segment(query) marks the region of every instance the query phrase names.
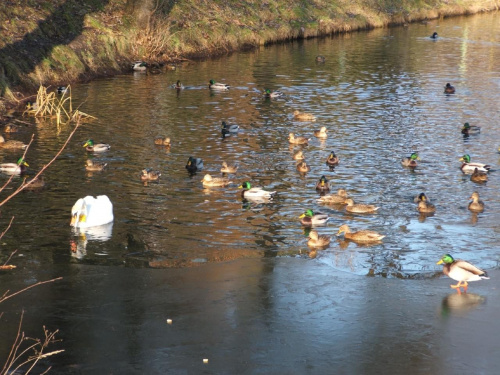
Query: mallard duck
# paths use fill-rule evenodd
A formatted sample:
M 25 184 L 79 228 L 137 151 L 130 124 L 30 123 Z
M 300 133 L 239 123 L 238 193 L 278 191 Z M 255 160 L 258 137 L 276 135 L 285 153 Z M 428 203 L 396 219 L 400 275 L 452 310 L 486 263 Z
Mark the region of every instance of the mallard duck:
M 336 155 L 334 151 L 332 151 L 326 160 L 326 165 L 332 168 L 338 165 L 339 163 L 339 159 Z
M 345 200 L 346 205 L 347 203 L 346 210 L 346 211 L 356 213 L 371 213 L 375 212 L 380 208 L 374 205 L 362 204 L 355 204 L 353 200 L 349 198 Z
M 487 181 L 488 179 L 488 177 L 487 173 L 478 171 L 478 168 L 475 168 L 473 173 L 471 175 L 470 180 L 477 183 L 482 183 Z
M 59 94 L 63 94 L 67 93 L 69 89 L 68 88 L 68 87 L 63 86 L 59 86 L 57 89 L 57 93 Z
M 14 140 L 5 141 L 4 137 L 0 135 L 0 146 L 1 148 L 10 149 L 24 149 L 28 146 L 27 145 L 20 141 Z
M 188 161 L 185 167 L 190 173 L 194 173 L 202 169 L 203 167 L 203 162 L 201 158 L 199 158 L 189 157 Z
M 469 210 L 475 212 L 479 212 L 477 213 L 484 211 L 484 202 L 480 200 L 478 192 L 473 192 L 470 198 L 468 198 L 472 200 L 473 201 L 469 203 L 468 208 Z
M 413 168 L 417 167 L 417 160 L 420 160 L 418 153 L 414 152 L 408 157 L 406 157 L 401 160 L 401 164 L 406 167 L 409 167 Z
M 94 162 L 93 160 L 89 159 L 87 159 L 86 164 L 86 170 L 89 171 L 102 171 L 108 164 L 104 162 Z
M 461 131 L 462 134 L 466 136 L 478 134 L 480 133 L 481 127 L 474 125 L 470 125 L 467 121 L 462 128 Z
M 354 232 L 351 232 L 349 227 L 347 224 L 343 224 L 339 229 L 337 236 L 339 236 L 344 232 L 344 238 L 359 243 L 369 243 L 378 242 L 382 240 L 385 236 L 378 233 L 374 231 L 368 230 L 362 230 Z
M 17 163 L 4 163 L 0 164 L 0 172 L 6 173 L 9 174 L 21 174 L 25 172 L 27 167 L 29 166 L 25 160 L 22 157 L 18 159 Z
M 141 173 L 140 177 L 141 181 L 155 181 L 159 179 L 161 175 L 160 171 L 156 171 L 151 169 L 152 168 L 146 168 L 141 171 Z
M 249 181 L 245 181 L 237 188 L 242 188 L 243 190 L 241 194 L 242 198 L 244 198 L 249 200 L 258 199 L 256 200 L 263 199 L 271 199 L 276 193 L 276 191 L 269 191 L 265 190 L 260 187 L 252 187 Z
M 215 82 L 213 79 L 209 81 L 209 89 L 219 91 L 224 91 L 229 89 L 230 87 L 229 85 L 221 83 L 219 83 Z
M 232 134 L 238 133 L 239 129 L 239 125 L 235 124 L 229 125 L 224 121 L 222 121 L 221 133 L 223 138 L 224 138 L 229 135 Z
M 84 228 L 102 225 L 112 222 L 114 220 L 112 203 L 106 195 L 101 195 L 96 197 L 90 196 L 78 199 L 71 209 L 72 218 L 71 219 L 70 225 L 77 228 Z
M 233 174 L 237 172 L 238 166 L 236 165 L 228 165 L 225 161 L 223 162 L 222 163 L 221 172 L 224 173 L 231 173 Z
M 421 213 L 433 213 L 436 211 L 436 207 L 432 204 L 426 200 L 422 200 L 418 202 L 417 211 Z
M 314 213 L 312 209 L 308 209 L 301 215 L 299 217 L 301 220 L 301 224 L 304 226 L 311 226 L 322 225 L 326 224 L 329 219 L 328 215 L 320 213 Z
M 320 55 L 318 55 L 317 57 L 316 55 L 315 61 L 319 63 L 324 63 L 326 60 L 324 56 Z
M 316 185 L 316 191 L 321 192 L 326 192 L 330 191 L 330 188 L 329 183 L 326 177 L 324 175 L 320 177 L 320 178 Z
M 331 239 L 329 236 L 325 235 L 319 235 L 317 231 L 312 229 L 309 233 L 309 235 L 308 246 L 314 248 L 324 248 L 330 245 Z
M 458 259 L 456 261 L 450 254 L 446 254 L 435 264 L 443 264 L 443 273 L 447 276 L 459 282 L 455 285 L 450 285 L 451 288 L 457 289 L 457 293 L 461 293 L 460 287 L 463 287 L 465 293 L 467 290 L 469 281 L 478 281 L 484 279 L 489 279 L 489 278 L 486 272 L 478 268 L 472 264 L 466 261 Z
M 26 187 L 23 189 L 28 190 L 35 190 L 42 189 L 45 185 L 45 181 L 43 176 L 41 174 L 38 178 L 34 178 L 26 182 Z
M 327 128 L 324 126 L 320 128 L 322 129 L 316 130 L 313 133 L 315 137 L 320 138 L 327 138 Z
M 289 142 L 290 144 L 307 145 L 309 140 L 308 138 L 302 137 L 295 137 L 294 133 L 289 133 Z
M 423 193 L 421 193 L 417 196 L 414 198 L 414 202 L 417 203 L 419 203 L 421 201 L 425 201 L 429 202 L 429 200 L 425 193 L 421 192 Z
M 296 110 L 295 110 L 293 114 L 295 119 L 301 121 L 315 121 L 316 119 L 316 117 L 314 115 Z
M 337 193 L 335 194 L 331 194 L 323 196 L 318 199 L 318 202 L 322 203 L 333 204 L 345 204 L 346 200 L 348 196 L 347 192 L 343 189 L 339 189 Z
M 279 91 L 280 90 L 272 91 L 270 89 L 266 89 L 264 93 L 265 98 L 270 98 L 274 99 L 279 98 L 284 96 L 283 92 Z
M 145 62 L 141 61 L 137 61 L 132 64 L 132 68 L 134 71 L 138 71 L 145 72 L 147 69 L 148 64 Z
M 6 133 L 17 133 L 19 131 L 19 127 L 17 125 L 11 124 L 7 124 L 6 126 L 5 124 L 4 131 Z
M 463 162 L 461 166 L 461 168 L 462 172 L 467 174 L 469 173 L 473 173 L 476 169 L 480 172 L 488 172 L 491 168 L 491 166 L 486 164 L 478 163 L 471 163 L 471 159 L 469 155 L 465 154 L 458 160 Z
M 449 94 L 454 94 L 455 92 L 455 88 L 449 83 L 447 83 L 444 90 L 444 93 Z
M 201 181 L 205 187 L 222 187 L 226 186 L 232 182 L 227 178 L 223 177 L 219 178 L 215 178 L 210 175 L 211 174 L 206 174 L 202 180 Z
M 297 164 L 296 168 L 297 170 L 298 171 L 302 173 L 306 173 L 310 171 L 310 167 L 307 165 L 306 161 L 301 161 Z
M 83 147 L 85 147 L 88 152 L 105 152 L 111 149 L 109 144 L 99 143 L 96 144 L 92 139 L 88 139 L 83 145 Z
M 298 152 L 293 155 L 293 159 L 298 161 L 303 160 L 305 159 L 304 155 L 302 151 L 303 150 L 299 150 Z
M 177 90 L 181 90 L 185 88 L 184 87 L 179 79 L 178 81 L 177 79 L 177 82 L 171 86 L 173 88 Z
M 435 32 L 429 37 L 432 39 L 437 39 L 438 38 L 438 34 L 439 33 Z
M 154 142 L 156 145 L 160 145 L 168 147 L 172 146 L 171 145 L 171 139 L 168 137 L 162 137 L 160 136 L 155 138 Z

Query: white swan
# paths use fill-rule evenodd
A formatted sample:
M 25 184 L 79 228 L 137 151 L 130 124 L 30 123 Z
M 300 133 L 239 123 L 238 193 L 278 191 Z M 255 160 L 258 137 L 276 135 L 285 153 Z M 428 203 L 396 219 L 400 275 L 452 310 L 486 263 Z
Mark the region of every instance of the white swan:
M 72 208 L 71 213 L 72 216 L 70 225 L 76 228 L 86 228 L 106 224 L 112 222 L 114 218 L 113 215 L 113 206 L 108 197 L 104 195 L 100 195 L 95 198 L 92 196 L 87 196 L 84 198 L 79 198 Z

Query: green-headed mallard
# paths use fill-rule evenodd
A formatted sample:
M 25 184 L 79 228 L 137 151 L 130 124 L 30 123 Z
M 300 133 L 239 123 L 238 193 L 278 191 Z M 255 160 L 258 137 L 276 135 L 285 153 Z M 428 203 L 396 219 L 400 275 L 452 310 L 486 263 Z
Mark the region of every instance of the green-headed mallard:
M 239 125 L 235 124 L 228 125 L 225 121 L 222 121 L 221 133 L 223 138 L 224 138 L 229 135 L 232 134 L 238 133 L 239 129 Z
M 85 228 L 103 225 L 111 222 L 114 220 L 112 203 L 106 195 L 101 195 L 96 197 L 90 196 L 78 199 L 71 209 L 71 220 L 70 225 L 77 228 Z
M 203 162 L 201 158 L 199 158 L 189 157 L 188 161 L 185 167 L 188 171 L 190 173 L 195 173 L 203 168 Z
M 336 194 L 331 194 L 323 196 L 318 199 L 318 202 L 322 203 L 333 204 L 346 204 L 346 199 L 348 199 L 348 195 L 346 191 L 347 190 L 341 189 L 340 188 Z
M 417 167 L 417 160 L 420 160 L 418 153 L 414 152 L 408 157 L 406 157 L 401 160 L 401 164 L 406 167 L 409 167 L 413 168 Z
M 333 168 L 339 164 L 339 159 L 333 150 L 332 150 L 330 154 L 326 160 L 326 165 L 330 167 L 331 168 Z
M 351 232 L 349 227 L 347 224 L 343 224 L 339 229 L 337 236 L 339 236 L 344 232 L 344 238 L 359 243 L 372 243 L 381 241 L 385 236 L 378 233 L 374 231 L 368 230 L 362 230 L 354 232 Z
M 435 32 L 429 37 L 432 39 L 437 39 L 438 38 L 438 34 L 439 33 Z
M 308 138 L 302 137 L 295 137 L 294 133 L 289 133 L 289 143 L 292 144 L 303 145 L 307 145 L 309 140 Z
M 475 125 L 470 125 L 467 121 L 462 128 L 461 131 L 461 133 L 465 136 L 479 134 L 481 129 L 480 127 Z
M 444 90 L 444 93 L 449 94 L 454 94 L 455 92 L 455 88 L 449 83 L 447 83 Z
M 279 91 L 280 90 L 272 91 L 270 89 L 266 89 L 264 93 L 265 98 L 269 98 L 274 99 L 279 98 L 284 96 L 283 92 Z
M 215 178 L 210 175 L 211 174 L 206 174 L 201 182 L 203 183 L 203 186 L 208 187 L 222 187 L 226 186 L 232 182 L 227 178 L 223 177 L 219 178 Z
M 436 207 L 425 199 L 423 200 L 421 200 L 418 202 L 417 211 L 421 213 L 433 213 L 436 211 Z
M 324 139 L 328 137 L 327 134 L 327 128 L 324 126 L 319 129 L 320 130 L 315 130 L 313 133 L 315 137 Z
M 233 174 L 237 172 L 238 166 L 236 165 L 228 165 L 224 160 L 222 163 L 221 172 L 224 173 L 231 173 Z
M 475 168 L 473 173 L 471 175 L 470 180 L 477 183 L 482 183 L 487 181 L 488 180 L 488 176 L 487 173 L 479 171 L 478 168 Z
M 135 61 L 132 65 L 132 69 L 135 71 L 145 72 L 147 69 L 148 65 L 146 62 L 140 61 Z
M 89 159 L 86 162 L 86 170 L 89 171 L 102 171 L 108 164 L 104 162 L 94 162 L 93 160 Z
M 346 205 L 347 203 L 346 210 L 346 211 L 354 213 L 371 213 L 375 212 L 380 208 L 374 205 L 362 204 L 355 204 L 353 200 L 349 198 L 345 200 Z
M 245 181 L 237 188 L 242 188 L 243 190 L 241 194 L 242 198 L 250 200 L 254 200 L 271 199 L 276 192 L 277 191 L 267 191 L 260 187 L 252 187 L 249 181 Z
M 472 200 L 473 201 L 469 203 L 468 208 L 471 211 L 476 212 L 480 212 L 484 211 L 484 202 L 480 200 L 478 192 L 473 192 L 470 198 L 468 198 Z
M 83 147 L 85 147 L 88 152 L 97 152 L 95 153 L 104 152 L 110 150 L 110 146 L 109 144 L 99 143 L 94 143 L 93 139 L 88 139 L 83 145 Z
M 18 159 L 17 163 L 4 163 L 0 164 L 0 172 L 6 173 L 9 174 L 21 174 L 25 172 L 27 167 L 29 166 L 25 160 L 22 157 Z
M 309 226 L 324 225 L 329 219 L 328 215 L 320 213 L 314 213 L 312 209 L 308 209 L 301 215 L 299 217 L 301 220 L 301 224 L 305 226 Z
M 301 112 L 297 110 L 295 110 L 293 114 L 295 119 L 301 121 L 316 121 L 316 117 L 313 115 L 309 113 Z
M 161 175 L 160 171 L 156 171 L 151 168 L 146 168 L 141 171 L 141 173 L 140 177 L 141 181 L 155 181 L 159 179 Z
M 17 133 L 19 131 L 19 127 L 17 125 L 11 124 L 7 124 L 6 126 L 5 124 L 4 131 L 6 133 Z
M 302 151 L 303 150 L 299 150 L 298 152 L 293 155 L 293 159 L 298 161 L 303 160 L 305 159 L 304 155 Z
M 330 245 L 331 239 L 329 236 L 325 235 L 319 235 L 317 231 L 312 229 L 309 233 L 309 235 L 308 246 L 312 248 L 324 248 Z
M 470 155 L 466 154 L 459 159 L 459 161 L 462 161 L 461 169 L 463 173 L 470 174 L 468 173 L 473 173 L 476 169 L 481 172 L 488 172 L 491 168 L 491 166 L 486 164 L 478 163 L 473 163 L 472 164 Z
M 209 81 L 209 89 L 217 91 L 224 91 L 229 89 L 230 87 L 229 85 L 222 83 L 215 82 L 213 79 Z
M 171 139 L 168 137 L 164 137 L 160 136 L 155 138 L 154 143 L 157 145 L 165 146 L 166 147 L 170 147 L 171 145 Z
M 310 171 L 310 167 L 307 165 L 306 161 L 303 160 L 298 163 L 296 167 L 297 171 L 299 171 L 301 173 L 306 173 Z
M 460 287 L 463 287 L 465 293 L 467 290 L 469 280 L 470 281 L 478 281 L 482 279 L 489 279 L 486 272 L 480 269 L 468 262 L 460 259 L 455 260 L 450 254 L 446 254 L 435 264 L 443 264 L 443 273 L 447 276 L 459 282 L 457 285 L 449 285 L 460 293 Z
M 330 188 L 328 179 L 323 175 L 320 178 L 316 185 L 316 191 L 321 192 L 326 192 L 330 191 Z
M 20 141 L 15 140 L 11 140 L 5 141 L 4 137 L 0 135 L 0 146 L 1 148 L 10 149 L 24 149 L 28 146 L 27 145 Z

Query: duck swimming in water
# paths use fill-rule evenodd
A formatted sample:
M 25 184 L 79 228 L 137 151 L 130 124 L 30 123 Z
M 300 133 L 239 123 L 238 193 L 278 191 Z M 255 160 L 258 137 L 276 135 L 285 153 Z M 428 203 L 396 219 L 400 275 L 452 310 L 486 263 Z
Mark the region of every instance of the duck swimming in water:
M 455 88 L 449 83 L 447 83 L 444 90 L 444 93 L 449 94 L 454 94 L 455 92 Z

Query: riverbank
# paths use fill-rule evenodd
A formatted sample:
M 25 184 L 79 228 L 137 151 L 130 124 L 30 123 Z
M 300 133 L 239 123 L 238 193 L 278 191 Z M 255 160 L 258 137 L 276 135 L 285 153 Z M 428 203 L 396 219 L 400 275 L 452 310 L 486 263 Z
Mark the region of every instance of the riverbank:
M 0 115 L 12 104 L 22 102 L 27 95 L 34 94 L 39 85 L 61 85 L 129 71 L 134 60 L 145 60 L 163 68 L 168 63 L 204 58 L 279 42 L 308 38 L 458 15 L 478 13 L 500 9 L 500 0 L 455 0 L 443 1 L 437 0 L 375 1 L 371 0 L 337 1 L 315 0 L 306 4 L 302 1 L 260 1 L 235 3 L 226 1 L 201 1 L 189 0 L 178 2 L 166 0 L 157 4 L 151 0 L 90 0 L 83 3 L 75 0 L 51 0 L 29 1 L 13 0 L 0 5 L 0 23 L 3 27 L 0 48 Z

